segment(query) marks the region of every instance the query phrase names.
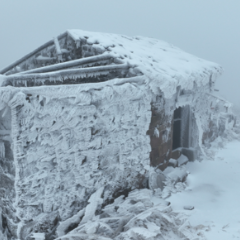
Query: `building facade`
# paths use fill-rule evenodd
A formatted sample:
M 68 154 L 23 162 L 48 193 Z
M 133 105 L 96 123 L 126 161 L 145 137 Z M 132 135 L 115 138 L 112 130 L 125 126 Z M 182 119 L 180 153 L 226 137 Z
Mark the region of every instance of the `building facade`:
M 157 168 L 164 170 L 169 164 L 169 159 L 178 159 L 182 153 L 193 161 L 202 151 L 202 145 L 214 139 L 234 124 L 229 103 L 214 95 L 214 83 L 222 68 L 216 64 L 197 58 L 169 44 L 154 39 L 138 37 L 134 38 L 112 34 L 92 33 L 79 30 L 69 30 L 1 71 L 0 104 L 0 141 L 1 183 L 2 231 L 8 239 L 14 238 L 29 239 L 32 233 L 45 233 L 49 240 L 57 237 L 54 229 L 60 221 L 65 221 L 85 207 L 90 196 L 98 189 L 104 187 L 102 197 L 105 204 L 121 194 L 125 194 L 132 189 L 148 187 L 150 169 Z

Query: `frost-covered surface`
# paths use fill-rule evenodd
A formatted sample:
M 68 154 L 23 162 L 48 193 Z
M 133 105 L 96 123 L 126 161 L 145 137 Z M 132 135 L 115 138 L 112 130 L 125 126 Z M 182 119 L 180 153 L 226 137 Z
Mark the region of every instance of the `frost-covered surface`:
M 223 134 L 225 129 L 231 128 L 233 123 L 228 104 L 211 93 L 212 85 L 221 69 L 218 65 L 197 58 L 161 41 L 147 38 L 130 38 L 118 35 L 91 33 L 72 30 L 68 31 L 78 45 L 83 37 L 89 46 L 102 48 L 101 53 L 111 55 L 116 61 L 109 62 L 107 66 L 102 66 L 51 72 L 4 76 L 0 76 L 0 109 L 2 117 L 0 122 L 10 125 L 5 129 L 1 125 L 0 140 L 8 142 L 5 146 L 0 141 L 0 154 L 4 166 L 8 162 L 9 167 L 4 169 L 2 176 L 9 184 L 1 193 L 4 199 L 3 208 L 7 223 L 4 222 L 3 227 L 11 230 L 11 236 L 24 240 L 28 240 L 32 232 L 46 233 L 46 238 L 51 240 L 58 237 L 68 239 L 61 235 L 72 234 L 72 239 L 104 239 L 108 238 L 123 239 L 158 239 L 165 238 L 183 239 L 190 235 L 195 236 L 195 231 L 183 220 L 185 215 L 179 215 L 166 206 L 165 200 L 175 190 L 180 191 L 185 188 L 183 182 L 188 174 L 185 165 L 187 161 L 180 158 L 178 162 L 179 168 L 168 167 L 160 177 L 157 171 L 150 167 L 150 154 L 155 144 L 162 157 L 157 159 L 156 165 L 163 162 L 163 168 L 167 167 L 172 148 L 172 123 L 174 110 L 179 107 L 183 107 L 182 127 L 182 145 L 198 149 L 200 153 L 205 153 L 204 146 L 208 146 L 211 141 Z M 54 85 L 55 81 L 63 84 L 63 74 L 66 79 L 75 78 L 85 79 L 97 75 L 108 76 L 104 81 L 72 85 Z M 130 190 L 148 187 L 152 190 L 135 190 L 125 199 L 121 194 L 127 195 Z M 120 75 L 104 70 L 120 68 Z M 14 81 L 13 87 L 4 85 L 9 80 Z M 35 87 L 42 81 L 43 86 Z M 114 204 L 109 203 L 115 198 Z
M 207 84 L 211 76 L 213 83 L 216 78 L 222 71 L 221 67 L 216 64 L 196 57 L 183 51 L 176 47 L 166 42 L 151 38 L 141 37 L 130 37 L 121 35 L 113 34 L 90 32 L 79 30 L 68 30 L 68 32 L 77 42 L 84 38 L 87 38 L 87 42 L 93 46 L 104 49 L 104 54 L 111 54 L 115 57 L 123 61 L 132 65 L 136 65 L 141 72 L 146 76 L 153 91 L 160 88 L 164 93 L 165 97 L 170 98 L 176 91 L 177 86 L 182 86 L 183 89 L 193 89 L 194 83 L 200 86 Z
M 85 84 L 77 86 L 47 86 L 27 88 L 17 88 L 9 87 L 1 88 L 1 97 L 3 111 L 10 107 L 12 115 L 11 126 L 13 147 L 15 174 L 15 190 L 16 195 L 15 202 L 16 213 L 20 222 L 13 223 L 14 228 L 18 227 L 18 236 L 25 240 L 32 231 L 39 232 L 48 232 L 54 231 L 54 225 L 59 219 L 63 224 L 62 230 L 57 231 L 62 233 L 68 232 L 69 226 L 77 224 L 81 217 L 71 218 L 85 207 L 85 214 L 81 222 L 85 224 L 95 216 L 95 210 L 100 211 L 102 203 L 107 201 L 116 192 L 146 186 L 146 180 L 149 176 L 150 162 L 149 155 L 151 150 L 150 139 L 146 135 L 151 119 L 151 101 L 156 99 L 144 81 L 144 76 L 134 78 L 128 79 L 119 79 L 97 84 Z M 194 102 L 207 95 L 199 89 L 199 93 L 192 96 L 192 109 L 200 120 L 201 126 L 207 126 L 210 109 L 201 110 L 200 105 L 193 105 Z M 183 189 L 181 183 L 187 176 L 186 170 L 182 167 L 172 172 L 168 176 L 178 189 Z M 168 118 L 164 120 L 171 119 L 174 107 L 174 98 L 158 103 Z M 169 196 L 171 189 L 166 187 L 162 196 L 165 198 Z M 191 102 L 186 101 L 182 102 L 180 96 L 177 103 L 182 106 Z M 14 215 L 9 221 L 15 221 Z M 95 191 L 101 191 L 95 195 Z M 152 173 L 150 179 L 154 178 Z
M 38 226 L 39 217 L 53 222 L 57 215 L 63 221 L 74 215 L 78 211 L 85 207 L 91 194 L 100 188 L 104 186 L 103 200 L 106 201 L 116 190 L 137 187 L 144 182 L 150 165 L 149 158 L 150 147 L 149 139 L 146 135 L 151 117 L 150 95 L 146 92 L 141 90 L 141 85 L 135 85 L 127 82 L 120 85 L 115 85 L 111 82 L 92 85 L 70 86 L 64 87 L 60 86 L 17 89 L 10 87 L 0 89 L 3 100 L 12 108 L 12 132 L 14 151 L 14 159 L 16 171 L 15 182 L 17 216 L 21 221 L 31 223 L 23 226 L 19 231 L 23 239 L 27 237 L 32 227 L 37 231 L 46 231 L 43 226 Z M 55 216 L 51 221 L 48 216 Z
M 207 151 L 207 156 L 212 157 L 199 162 L 189 163 L 185 166 L 189 173 L 186 184 L 188 185 L 185 190 L 172 195 L 166 200 L 171 202 L 172 208 L 179 213 L 183 213 L 189 215 L 188 220 L 191 225 L 196 226 L 203 231 L 207 239 L 231 240 L 240 238 L 240 233 L 239 229 L 240 217 L 239 205 L 240 197 L 239 185 L 240 179 L 240 158 L 237 150 L 240 148 L 239 134 L 232 133 L 232 136 L 227 136 L 227 139 L 217 138 L 211 145 L 211 146 Z M 190 205 L 194 206 L 194 210 L 191 211 L 182 209 L 186 205 Z
M 107 201 L 116 192 L 146 186 L 146 180 L 149 176 L 150 162 L 149 155 L 151 150 L 150 139 L 146 134 L 149 128 L 152 116 L 151 107 L 151 102 L 155 101 L 166 116 L 163 121 L 171 121 L 172 116 L 175 105 L 180 106 L 191 104 L 195 116 L 199 121 L 199 129 L 207 128 L 211 110 L 208 105 L 215 106 L 220 102 L 211 99 L 204 89 L 198 88 L 197 94 L 183 100 L 181 95 L 176 100 L 176 94 L 170 99 L 157 98 L 148 87 L 145 81 L 145 75 L 133 78 L 117 79 L 101 83 L 76 85 L 56 86 L 47 86 L 27 88 L 19 88 L 7 87 L 1 88 L 1 105 L 4 112 L 10 107 L 12 117 L 11 122 L 12 130 L 11 139 L 13 147 L 15 173 L 15 203 L 16 215 L 20 221 L 12 224 L 17 230 L 18 236 L 25 240 L 32 231 L 39 232 L 54 232 L 56 222 L 60 220 L 63 224 L 62 233 L 70 231 L 68 225 L 77 224 L 80 217 L 71 218 L 85 207 L 89 215 L 84 218 L 84 223 L 96 214 L 87 207 L 92 195 L 104 186 L 104 191 L 96 198 L 100 199 L 92 205 L 95 210 L 100 211 L 102 203 Z M 186 171 L 181 172 L 180 168 L 176 174 L 179 178 L 175 182 L 179 189 L 183 189 L 178 180 L 185 180 Z M 207 109 L 203 109 L 199 102 L 205 100 Z M 170 190 L 166 189 L 163 196 L 168 197 Z M 164 141 L 171 135 L 162 136 Z M 11 221 L 16 221 L 13 215 Z M 221 113 L 216 113 L 216 118 Z
M 129 193 L 128 197 L 121 196 L 114 201 L 114 203 L 108 205 L 102 209 L 102 213 L 98 216 L 94 217 L 85 223 L 80 223 L 78 227 L 64 236 L 57 238 L 57 240 L 66 240 L 70 238 L 79 240 L 84 239 L 86 240 L 91 239 L 107 239 L 126 240 L 130 239 L 134 240 L 145 239 L 153 240 L 164 239 L 174 239 L 178 240 L 189 239 L 197 236 L 197 233 L 194 228 L 190 226 L 186 221 L 187 217 L 186 214 L 179 214 L 174 212 L 168 202 L 160 198 L 159 194 L 148 189 L 143 189 L 141 190 L 135 190 Z
M 222 68 L 217 64 L 201 59 L 189 54 L 170 44 L 156 39 L 143 37 L 130 37 L 121 35 L 104 33 L 91 32 L 76 30 L 69 30 L 65 33 L 59 36 L 59 42 L 63 55 L 67 54 L 65 61 L 70 62 L 75 59 L 85 58 L 94 56 L 97 58 L 102 55 L 112 56 L 115 62 L 129 64 L 145 75 L 148 83 L 152 91 L 156 93 L 160 88 L 164 94 L 165 98 L 171 98 L 176 91 L 177 87 L 181 86 L 182 89 L 193 89 L 194 85 L 201 86 L 208 84 L 211 80 L 211 85 L 213 86 L 217 76 L 222 73 Z M 57 64 L 50 56 L 54 55 L 56 59 L 60 56 L 55 56 L 59 50 L 59 45 L 52 42 L 52 45 L 46 44 L 42 46 L 42 50 L 24 59 L 29 62 L 23 62 L 18 66 L 12 67 L 11 74 L 41 67 L 50 64 Z M 40 63 L 39 57 L 44 59 L 49 58 L 50 62 Z M 35 56 L 39 56 L 35 60 Z M 55 63 L 50 63 L 52 61 Z
M 115 199 L 114 203 L 108 205 L 103 208 L 101 214 L 93 217 L 86 223 L 79 222 L 79 226 L 65 235 L 58 238 L 56 240 L 78 239 L 76 240 L 89 239 L 102 239 L 107 240 L 114 239 L 118 240 L 159 239 L 186 239 L 211 240 L 215 239 L 224 240 L 231 240 L 240 238 L 239 223 L 240 219 L 239 204 L 239 198 L 240 194 L 238 185 L 240 173 L 239 167 L 240 159 L 236 152 L 240 145 L 240 135 L 230 130 L 224 138 L 219 137 L 213 142 L 209 148 L 205 148 L 206 154 L 212 158 L 203 158 L 202 161 L 189 162 L 186 166 L 179 168 L 174 168 L 164 171 L 166 178 L 166 186 L 164 190 L 158 189 L 153 190 L 145 189 L 131 191 L 127 197 L 121 196 Z M 188 176 L 185 182 L 179 181 L 175 181 L 175 176 L 182 176 L 181 172 L 185 172 Z

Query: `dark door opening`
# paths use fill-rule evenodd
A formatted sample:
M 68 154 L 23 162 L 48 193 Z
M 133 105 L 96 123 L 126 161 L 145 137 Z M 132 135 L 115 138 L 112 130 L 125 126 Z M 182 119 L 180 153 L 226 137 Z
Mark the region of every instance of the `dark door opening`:
M 179 148 L 180 146 L 181 148 L 181 120 L 182 108 L 181 107 L 177 108 L 174 112 L 173 127 L 173 133 L 172 150 Z
M 181 147 L 184 148 L 189 148 L 191 144 L 190 143 L 190 138 L 191 130 L 190 132 L 191 126 L 191 120 L 190 122 L 191 117 L 191 113 L 190 106 L 188 105 L 186 106 L 177 108 L 174 112 L 173 125 L 173 133 L 172 150 L 174 150 Z

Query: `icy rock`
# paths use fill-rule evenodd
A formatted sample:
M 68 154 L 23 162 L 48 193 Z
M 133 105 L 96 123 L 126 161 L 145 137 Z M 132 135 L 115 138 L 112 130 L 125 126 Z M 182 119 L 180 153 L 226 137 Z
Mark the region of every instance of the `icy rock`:
M 81 224 L 86 222 L 92 218 L 94 215 L 95 217 L 95 212 L 99 204 L 102 204 L 103 200 L 101 197 L 102 193 L 103 193 L 104 187 L 102 187 L 98 189 L 95 193 L 91 195 L 90 199 L 88 201 L 89 203 L 87 207 L 86 208 L 85 214 L 81 222 Z
M 174 168 L 172 167 L 168 167 L 164 170 L 164 174 L 171 179 L 174 183 L 186 181 L 185 180 L 188 174 L 185 168 L 183 167 Z
M 170 205 L 172 203 L 168 201 L 167 201 L 163 198 L 159 198 L 158 196 L 158 204 L 162 206 L 162 207 L 166 207 Z
M 178 163 L 178 161 L 174 159 L 171 158 L 168 163 L 168 165 L 174 167 L 174 168 L 177 167 Z
M 81 209 L 83 210 L 80 210 L 77 214 L 70 218 L 62 222 L 61 221 L 56 231 L 58 236 L 59 236 L 59 237 L 64 235 L 65 233 L 66 235 L 66 230 L 68 229 L 70 225 L 79 223 L 81 219 L 81 218 L 84 214 L 85 213 L 85 209 Z
M 148 189 L 143 189 L 139 190 L 134 190 L 129 193 L 128 197 L 121 196 L 115 199 L 114 203 L 108 205 L 104 207 L 103 212 L 107 212 L 107 214 L 101 218 L 98 216 L 93 216 L 93 218 L 84 224 L 81 224 L 76 228 L 64 236 L 58 238 L 55 240 L 68 240 L 72 239 L 81 240 L 99 240 L 107 239 L 122 240 L 128 239 L 137 240 L 141 239 L 144 240 L 153 240 L 176 239 L 188 239 L 184 232 L 191 234 L 191 239 L 197 235 L 193 232 L 189 232 L 194 228 L 185 224 L 186 218 L 185 214 L 180 214 L 173 212 L 172 208 L 168 206 L 169 202 L 166 201 L 158 196 L 157 198 L 152 195 L 152 191 Z M 149 202 L 149 205 L 144 203 Z
M 162 198 L 165 199 L 171 196 L 171 189 L 170 189 L 167 187 L 165 187 L 162 193 Z
M 184 206 L 184 209 L 187 210 L 193 210 L 194 208 L 194 206 L 193 206 L 187 205 L 189 206 Z
M 181 156 L 177 159 L 178 165 L 179 166 L 181 166 L 185 164 L 189 161 L 187 157 L 185 155 L 181 154 Z
M 112 240 L 112 238 L 104 237 L 94 234 L 88 235 L 90 234 L 82 234 L 78 233 L 80 234 L 69 234 L 59 238 L 55 239 L 56 240 L 74 240 L 72 239 L 77 240 Z
M 100 225 L 96 222 L 94 222 L 92 223 L 86 224 L 86 232 L 88 235 L 96 233 L 97 229 L 99 226 Z
M 141 200 L 150 200 L 150 199 L 152 196 L 152 191 L 148 189 L 142 189 L 140 190 L 135 190 L 129 193 L 128 198 L 129 199 L 136 200 L 140 201 L 139 200 L 143 201 Z
M 180 192 L 184 190 L 185 188 L 185 183 L 179 182 L 175 185 L 176 190 Z
M 43 233 L 32 233 L 32 238 L 36 240 L 45 240 L 45 234 Z
M 196 158 L 197 153 L 195 148 L 182 148 L 182 154 L 186 156 L 187 157 L 189 161 L 194 161 Z
M 151 190 L 158 189 L 158 188 L 163 189 L 165 185 L 164 182 L 166 178 L 164 174 L 159 170 L 160 171 L 155 170 L 157 171 L 151 171 L 149 175 L 149 187 Z
M 142 239 L 151 240 L 155 239 L 164 240 L 164 238 L 162 237 L 160 232 L 153 232 L 151 228 L 151 230 L 143 228 L 138 227 L 134 227 L 123 233 L 115 239 L 117 240 L 124 239 L 134 239 L 132 240 Z M 152 226 L 154 224 L 153 222 Z M 156 227 L 155 228 L 156 230 Z

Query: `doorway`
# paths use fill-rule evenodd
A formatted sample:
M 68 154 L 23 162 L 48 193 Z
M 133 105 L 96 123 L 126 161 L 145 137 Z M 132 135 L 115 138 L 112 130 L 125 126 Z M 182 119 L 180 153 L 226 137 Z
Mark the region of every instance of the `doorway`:
M 182 108 L 180 107 L 176 109 L 175 109 L 174 113 L 173 124 L 173 137 L 172 146 L 172 150 L 174 150 L 180 147 L 181 147 L 181 116 Z
M 190 133 L 191 123 L 190 119 L 191 115 L 190 106 L 188 105 L 186 106 L 177 108 L 174 112 L 173 123 L 173 135 L 172 146 L 172 150 L 174 150 L 178 148 L 189 148 L 191 144 L 190 141 L 191 138 Z

